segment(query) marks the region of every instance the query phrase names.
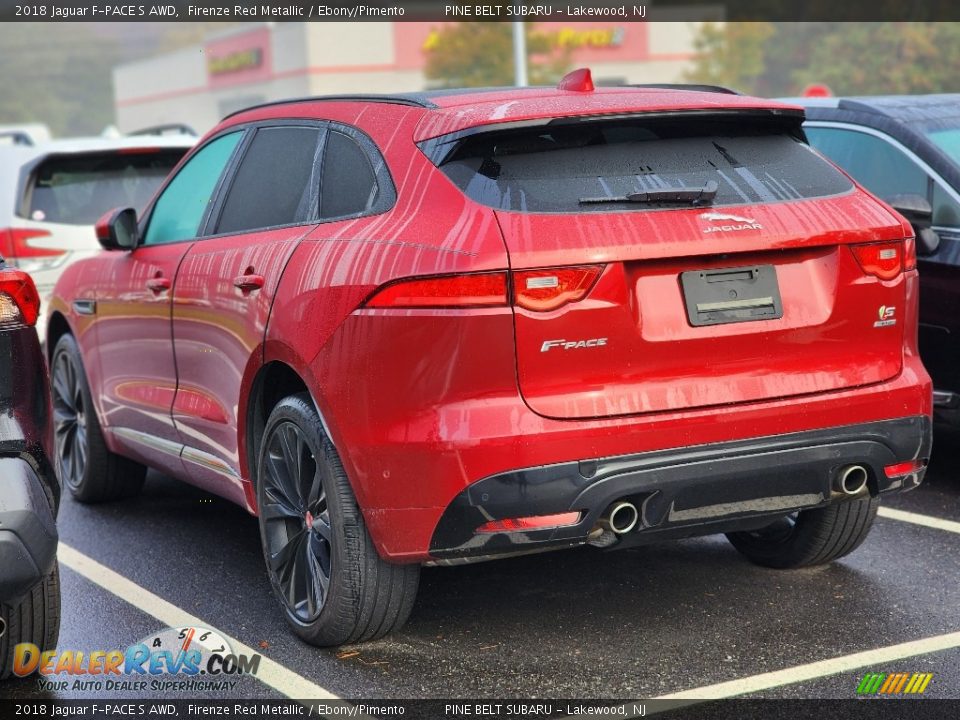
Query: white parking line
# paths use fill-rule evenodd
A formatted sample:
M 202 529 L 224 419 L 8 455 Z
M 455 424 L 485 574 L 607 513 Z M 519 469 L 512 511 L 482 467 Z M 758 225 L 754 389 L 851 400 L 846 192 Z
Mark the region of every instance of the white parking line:
M 960 632 L 949 633 L 802 665 L 660 696 L 655 700 L 709 700 L 729 698 L 829 676 L 867 667 L 883 669 L 884 664 L 903 659 L 960 647 Z M 856 687 L 855 679 L 851 678 L 851 698 Z
M 61 541 L 58 551 L 58 562 L 163 623 L 168 627 L 189 626 L 198 626 L 214 630 L 227 640 L 236 653 L 250 655 L 256 653 L 262 656 L 256 679 L 289 698 L 299 699 L 338 700 L 338 696 L 263 655 L 261 651 L 255 649 L 230 636 L 204 620 L 194 616 L 142 587 Z
M 960 647 L 960 631 L 830 659 L 701 687 L 659 696 L 657 700 L 709 700 L 729 698 L 820 678 L 867 667 L 874 667 L 894 661 Z M 960 522 L 953 521 L 881 506 L 877 514 L 885 518 L 960 534 Z
M 882 507 L 878 511 L 878 516 L 886 518 L 905 522 L 955 533 L 960 533 L 960 522 L 951 521 L 931 516 L 904 511 L 892 508 Z

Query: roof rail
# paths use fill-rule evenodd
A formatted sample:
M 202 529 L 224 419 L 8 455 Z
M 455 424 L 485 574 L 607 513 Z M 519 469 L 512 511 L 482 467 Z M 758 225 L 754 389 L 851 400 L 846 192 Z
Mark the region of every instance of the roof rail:
M 263 103 L 240 109 L 224 116 L 224 120 L 239 114 L 253 110 L 283 105 L 313 102 L 328 102 L 347 101 L 376 102 L 388 104 L 395 104 L 432 109 L 438 107 L 433 103 L 427 100 L 405 95 L 369 94 L 347 94 L 343 95 L 334 95 L 291 98 Z
M 701 92 L 707 92 L 736 95 L 742 95 L 742 93 L 732 89 L 717 85 L 701 84 L 667 83 L 649 83 L 645 84 L 630 84 L 625 86 L 628 87 L 653 89 L 682 90 Z
M 180 123 L 169 123 L 143 128 L 126 134 L 132 136 L 163 135 L 173 134 L 197 136 L 196 131 L 190 126 Z

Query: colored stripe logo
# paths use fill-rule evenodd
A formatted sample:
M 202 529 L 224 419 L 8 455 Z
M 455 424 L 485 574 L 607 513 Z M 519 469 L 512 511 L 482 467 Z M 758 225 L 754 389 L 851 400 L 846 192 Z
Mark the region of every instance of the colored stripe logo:
M 858 695 L 890 695 L 913 694 L 923 694 L 933 678 L 933 673 L 867 673 L 863 677 L 856 691 Z

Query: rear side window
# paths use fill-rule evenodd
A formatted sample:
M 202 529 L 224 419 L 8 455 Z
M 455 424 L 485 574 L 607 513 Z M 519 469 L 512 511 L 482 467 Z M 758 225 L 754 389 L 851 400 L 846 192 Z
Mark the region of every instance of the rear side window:
M 348 216 L 364 212 L 371 208 L 377 193 L 377 182 L 374 170 L 367 155 L 355 140 L 338 131 L 331 131 L 328 136 L 321 183 L 321 216 L 326 219 Z
M 36 221 L 81 225 L 91 225 L 106 212 L 117 207 L 131 207 L 141 212 L 171 170 L 186 152 L 186 148 L 143 152 L 122 152 L 115 151 L 53 156 L 43 161 L 33 172 L 25 216 Z
M 230 233 L 293 224 L 315 218 L 319 183 L 311 180 L 314 168 L 318 166 L 317 155 L 321 133 L 319 129 L 307 127 L 267 127 L 258 130 L 243 158 L 227 196 L 215 233 Z
M 888 200 L 899 194 L 916 194 L 927 198 L 928 177 L 924 171 L 905 154 L 885 140 L 870 134 L 845 129 L 810 127 L 806 131 L 812 145 L 836 163 L 878 197 Z
M 712 180 L 719 186 L 712 206 L 766 203 L 834 195 L 851 190 L 850 181 L 819 157 L 802 139 L 797 120 L 753 117 L 738 115 L 602 120 L 556 121 L 541 126 L 483 132 L 447 143 L 442 138 L 420 145 L 445 174 L 470 198 L 497 209 L 532 212 L 608 212 L 641 211 L 665 207 L 667 203 L 582 203 L 581 199 L 615 197 L 667 188 L 700 189 Z

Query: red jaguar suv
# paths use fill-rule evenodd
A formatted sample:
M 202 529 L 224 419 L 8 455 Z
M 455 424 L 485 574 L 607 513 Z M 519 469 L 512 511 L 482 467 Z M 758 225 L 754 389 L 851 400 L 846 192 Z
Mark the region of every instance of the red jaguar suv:
M 917 279 L 913 229 L 904 219 L 814 152 L 805 141 L 801 108 L 708 88 L 648 87 L 593 88 L 588 73 L 579 70 L 555 88 L 448 90 L 406 95 L 307 98 L 251 108 L 227 117 L 183 159 L 141 217 L 124 208 L 102 218 L 97 233 L 107 252 L 69 267 L 57 286 L 48 321 L 60 468 L 66 485 L 80 501 L 102 501 L 137 493 L 148 466 L 221 495 L 257 514 L 269 577 L 291 627 L 309 643 L 330 645 L 376 638 L 402 625 L 412 608 L 420 565 L 460 563 L 581 545 L 618 549 L 665 538 L 724 532 L 747 558 L 770 567 L 795 567 L 832 561 L 863 542 L 882 496 L 919 485 L 930 453 L 931 382 L 917 355 Z

